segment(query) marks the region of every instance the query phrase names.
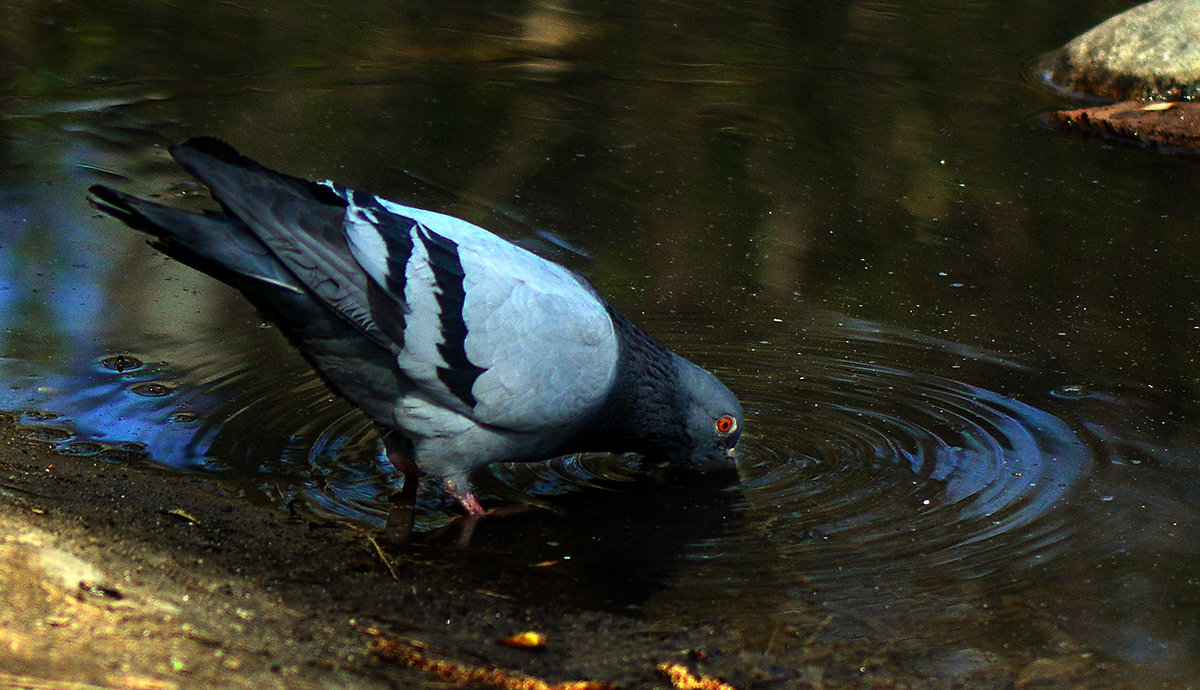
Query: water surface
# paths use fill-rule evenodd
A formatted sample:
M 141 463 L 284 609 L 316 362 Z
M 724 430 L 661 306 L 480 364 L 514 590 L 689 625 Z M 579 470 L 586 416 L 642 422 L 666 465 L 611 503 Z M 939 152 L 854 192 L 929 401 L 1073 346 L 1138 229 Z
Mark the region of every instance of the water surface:
M 354 524 L 381 525 L 389 476 L 368 423 L 328 391 L 278 333 L 231 289 L 156 254 L 141 238 L 85 207 L 84 189 L 97 181 L 194 209 L 210 202 L 167 157 L 164 146 L 194 134 L 220 135 L 272 166 L 300 175 L 332 179 L 476 221 L 581 271 L 648 332 L 723 377 L 748 408 L 739 483 L 724 489 L 661 473 L 631 457 L 584 456 L 489 469 L 478 481 L 487 502 L 531 501 L 557 511 L 487 525 L 488 547 L 524 558 L 569 554 L 578 567 L 557 594 L 568 601 L 686 624 L 715 619 L 739 631 L 749 648 L 777 652 L 820 637 L 925 642 L 930 676 L 952 678 L 989 654 L 1018 660 L 1060 652 L 1064 638 L 1152 680 L 1200 674 L 1198 507 L 1197 339 L 1199 174 L 1191 161 L 1060 138 L 1039 125 L 1037 114 L 1064 104 L 1023 77 L 1027 62 L 1125 6 L 1108 3 L 937 4 L 872 2 L 697 4 L 474 4 L 468 12 L 435 4 L 366 2 L 351 6 L 268 2 L 256 8 L 127 2 L 20 5 L 0 37 L 0 381 L 0 409 L 14 413 L 23 434 L 74 454 L 207 474 L 256 500 Z M 451 503 L 433 490 L 421 497 L 423 531 L 447 521 Z

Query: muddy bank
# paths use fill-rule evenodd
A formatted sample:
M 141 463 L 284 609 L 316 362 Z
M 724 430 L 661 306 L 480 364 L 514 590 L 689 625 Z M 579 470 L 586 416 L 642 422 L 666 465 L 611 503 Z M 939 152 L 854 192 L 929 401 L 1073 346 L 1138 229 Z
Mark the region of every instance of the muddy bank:
M 595 687 L 676 688 L 660 668 L 671 663 L 741 688 L 904 686 L 949 687 L 968 682 L 974 687 L 1125 686 L 1121 670 L 1066 644 L 1060 656 L 1008 660 L 979 650 L 932 651 L 917 641 L 833 641 L 814 634 L 800 642 L 787 630 L 753 645 L 719 622 L 686 626 L 603 610 L 603 585 L 588 580 L 621 577 L 592 563 L 579 568 L 549 555 L 506 546 L 503 531 L 537 527 L 518 516 L 476 532 L 468 549 L 453 545 L 456 535 L 428 536 L 407 547 L 387 547 L 358 529 L 316 522 L 237 494 L 214 478 L 168 473 L 148 467 L 53 455 L 37 445 L 5 436 L 0 453 L 0 687 L 448 687 L 551 687 L 567 681 L 593 681 Z M 500 641 L 524 630 L 545 634 L 546 646 L 535 650 L 507 646 Z M 578 606 L 581 592 L 592 592 L 599 607 Z
M 1200 104 L 1188 102 L 1156 103 L 1123 102 L 1109 105 L 1074 110 L 1056 111 L 1046 118 L 1051 125 L 1065 132 L 1087 137 L 1097 137 L 1125 144 L 1136 144 L 1166 152 L 1179 152 L 1193 155 L 1200 150 Z
M 611 678 L 633 687 L 656 679 L 655 663 L 681 657 L 682 648 L 664 656 L 661 651 L 674 645 L 586 651 L 597 637 L 644 640 L 656 632 L 621 618 L 524 606 L 469 580 L 470 568 L 450 546 L 418 545 L 387 553 L 359 530 L 305 521 L 275 507 L 256 505 L 224 491 L 219 482 L 82 459 L 57 457 L 27 443 L 9 442 L 0 461 L 0 519 L 4 523 L 0 585 L 0 666 L 9 677 L 112 686 L 385 687 L 432 682 L 430 675 L 397 666 L 368 651 L 378 643 L 373 628 L 403 640 L 425 643 L 424 658 L 457 660 L 462 666 L 496 665 L 553 680 Z M 551 642 L 538 652 L 507 648 L 497 642 L 529 628 L 546 634 Z

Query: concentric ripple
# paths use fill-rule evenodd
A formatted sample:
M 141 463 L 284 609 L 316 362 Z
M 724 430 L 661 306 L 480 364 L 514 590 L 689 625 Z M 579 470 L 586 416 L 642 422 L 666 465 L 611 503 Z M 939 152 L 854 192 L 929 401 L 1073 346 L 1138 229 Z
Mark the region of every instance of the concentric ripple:
M 1191 576 L 1200 548 L 1188 535 L 1200 528 L 1200 493 L 1196 489 L 1200 442 L 1187 419 L 1195 410 L 1131 385 L 1101 390 L 953 343 L 823 313 L 765 332 L 749 356 L 716 346 L 709 356 L 737 361 L 742 375 L 731 381 L 749 411 L 736 496 L 734 526 L 687 547 L 689 569 L 675 582 L 694 600 L 736 600 L 747 627 L 762 627 L 761 619 L 785 626 L 806 616 L 829 616 L 841 633 L 952 639 L 995 641 L 1000 634 L 1020 645 L 1036 639 L 1017 610 L 1052 611 L 1057 623 L 1110 653 L 1188 675 L 1192 668 L 1187 652 L 1200 627 L 1188 616 L 1164 626 L 1170 611 L 1193 610 Z M 1016 618 L 1000 623 L 987 612 L 1005 609 Z
M 698 496 L 727 512 L 721 528 L 710 534 L 699 533 L 681 547 L 694 567 L 688 570 L 688 584 L 777 606 L 780 591 L 817 587 L 840 599 L 893 598 L 948 582 L 961 583 L 1049 563 L 1060 553 L 1076 548 L 1082 524 L 1067 506 L 1092 477 L 1101 440 L 1028 369 L 995 356 L 931 338 L 888 331 L 879 326 L 825 316 L 758 344 L 751 353 L 729 344 L 706 344 L 697 359 L 737 362 L 738 370 L 718 372 L 741 397 L 749 415 L 741 449 L 740 481 L 717 496 Z M 495 493 L 537 493 L 547 496 L 600 490 L 630 493 L 621 483 L 642 478 L 633 459 L 573 457 L 549 463 L 495 466 L 481 482 Z M 660 512 L 653 498 L 626 509 L 645 512 L 629 521 L 659 525 L 678 516 Z
M 761 370 L 724 373 L 750 409 L 739 491 L 747 509 L 769 512 L 764 536 L 812 551 L 853 547 L 883 568 L 906 568 L 906 556 L 987 573 L 996 561 L 1052 555 L 1064 531 L 1053 509 L 1090 471 L 1093 455 L 1076 430 L 1053 413 L 1006 395 L 929 370 L 930 356 L 970 361 L 974 380 L 1011 378 L 1022 369 L 982 355 L 970 360 L 931 341 L 910 341 L 882 333 L 878 326 L 814 327 L 811 323 L 797 343 L 786 347 L 759 346 L 746 363 Z M 250 332 L 222 344 L 192 344 L 172 353 L 186 367 L 124 352 L 97 357 L 88 377 L 51 385 L 57 413 L 70 420 L 74 430 L 56 441 L 63 449 L 82 448 L 94 455 L 96 442 L 135 443 L 155 462 L 181 469 L 222 473 L 255 486 L 277 500 L 302 498 L 311 508 L 330 516 L 375 523 L 382 519 L 393 477 L 379 451 L 377 434 L 365 417 L 333 395 L 298 356 L 265 351 L 262 335 Z M 619 491 L 622 484 L 638 481 L 642 469 L 637 459 L 584 455 L 544 463 L 496 465 L 478 479 L 483 493 L 511 501 L 589 491 Z M 431 509 L 448 507 L 436 493 L 427 498 Z M 1018 531 L 1021 536 L 999 550 L 997 542 Z
M 1070 533 L 1066 514 L 1055 511 L 1090 473 L 1093 462 L 1089 447 L 1068 423 L 1048 411 L 986 389 L 938 375 L 823 354 L 797 355 L 797 379 L 775 388 L 788 407 L 762 400 L 756 420 L 773 429 L 788 430 L 784 444 L 756 443 L 747 448 L 744 491 L 751 505 L 782 509 L 763 526 L 770 542 L 802 559 L 811 574 L 824 568 L 851 578 L 878 578 L 882 573 L 935 573 L 942 578 L 956 571 L 971 578 L 1052 556 Z M 847 568 L 846 551 L 853 550 L 853 568 Z

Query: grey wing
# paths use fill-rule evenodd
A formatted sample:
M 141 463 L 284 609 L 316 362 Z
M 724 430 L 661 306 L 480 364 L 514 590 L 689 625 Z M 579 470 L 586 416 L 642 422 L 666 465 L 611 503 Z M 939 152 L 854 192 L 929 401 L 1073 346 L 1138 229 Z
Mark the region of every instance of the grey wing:
M 397 204 L 331 183 L 316 183 L 273 172 L 216 140 L 199 138 L 171 150 L 177 161 L 208 186 L 229 214 L 240 219 L 311 293 L 374 341 L 394 353 L 400 368 L 423 396 L 478 423 L 519 431 L 536 431 L 570 425 L 601 406 L 615 375 L 618 345 L 607 310 L 591 288 L 573 273 L 460 219 Z
M 388 247 L 388 224 L 361 219 L 345 225 L 351 250 L 380 292 L 407 308 L 399 364 L 409 377 L 439 396 L 439 400 L 482 424 L 527 432 L 558 428 L 578 422 L 602 404 L 615 376 L 618 347 L 610 316 L 594 290 L 573 273 L 462 220 L 380 200 L 383 210 L 416 222 L 410 233 L 412 250 L 401 276 Z

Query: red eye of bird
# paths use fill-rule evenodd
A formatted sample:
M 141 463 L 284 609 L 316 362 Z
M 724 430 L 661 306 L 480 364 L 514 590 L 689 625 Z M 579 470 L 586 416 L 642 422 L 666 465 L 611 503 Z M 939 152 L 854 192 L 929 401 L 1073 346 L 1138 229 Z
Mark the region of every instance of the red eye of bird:
M 736 427 L 736 420 L 728 414 L 717 419 L 715 423 L 715 427 L 718 433 L 727 434 L 733 431 Z

